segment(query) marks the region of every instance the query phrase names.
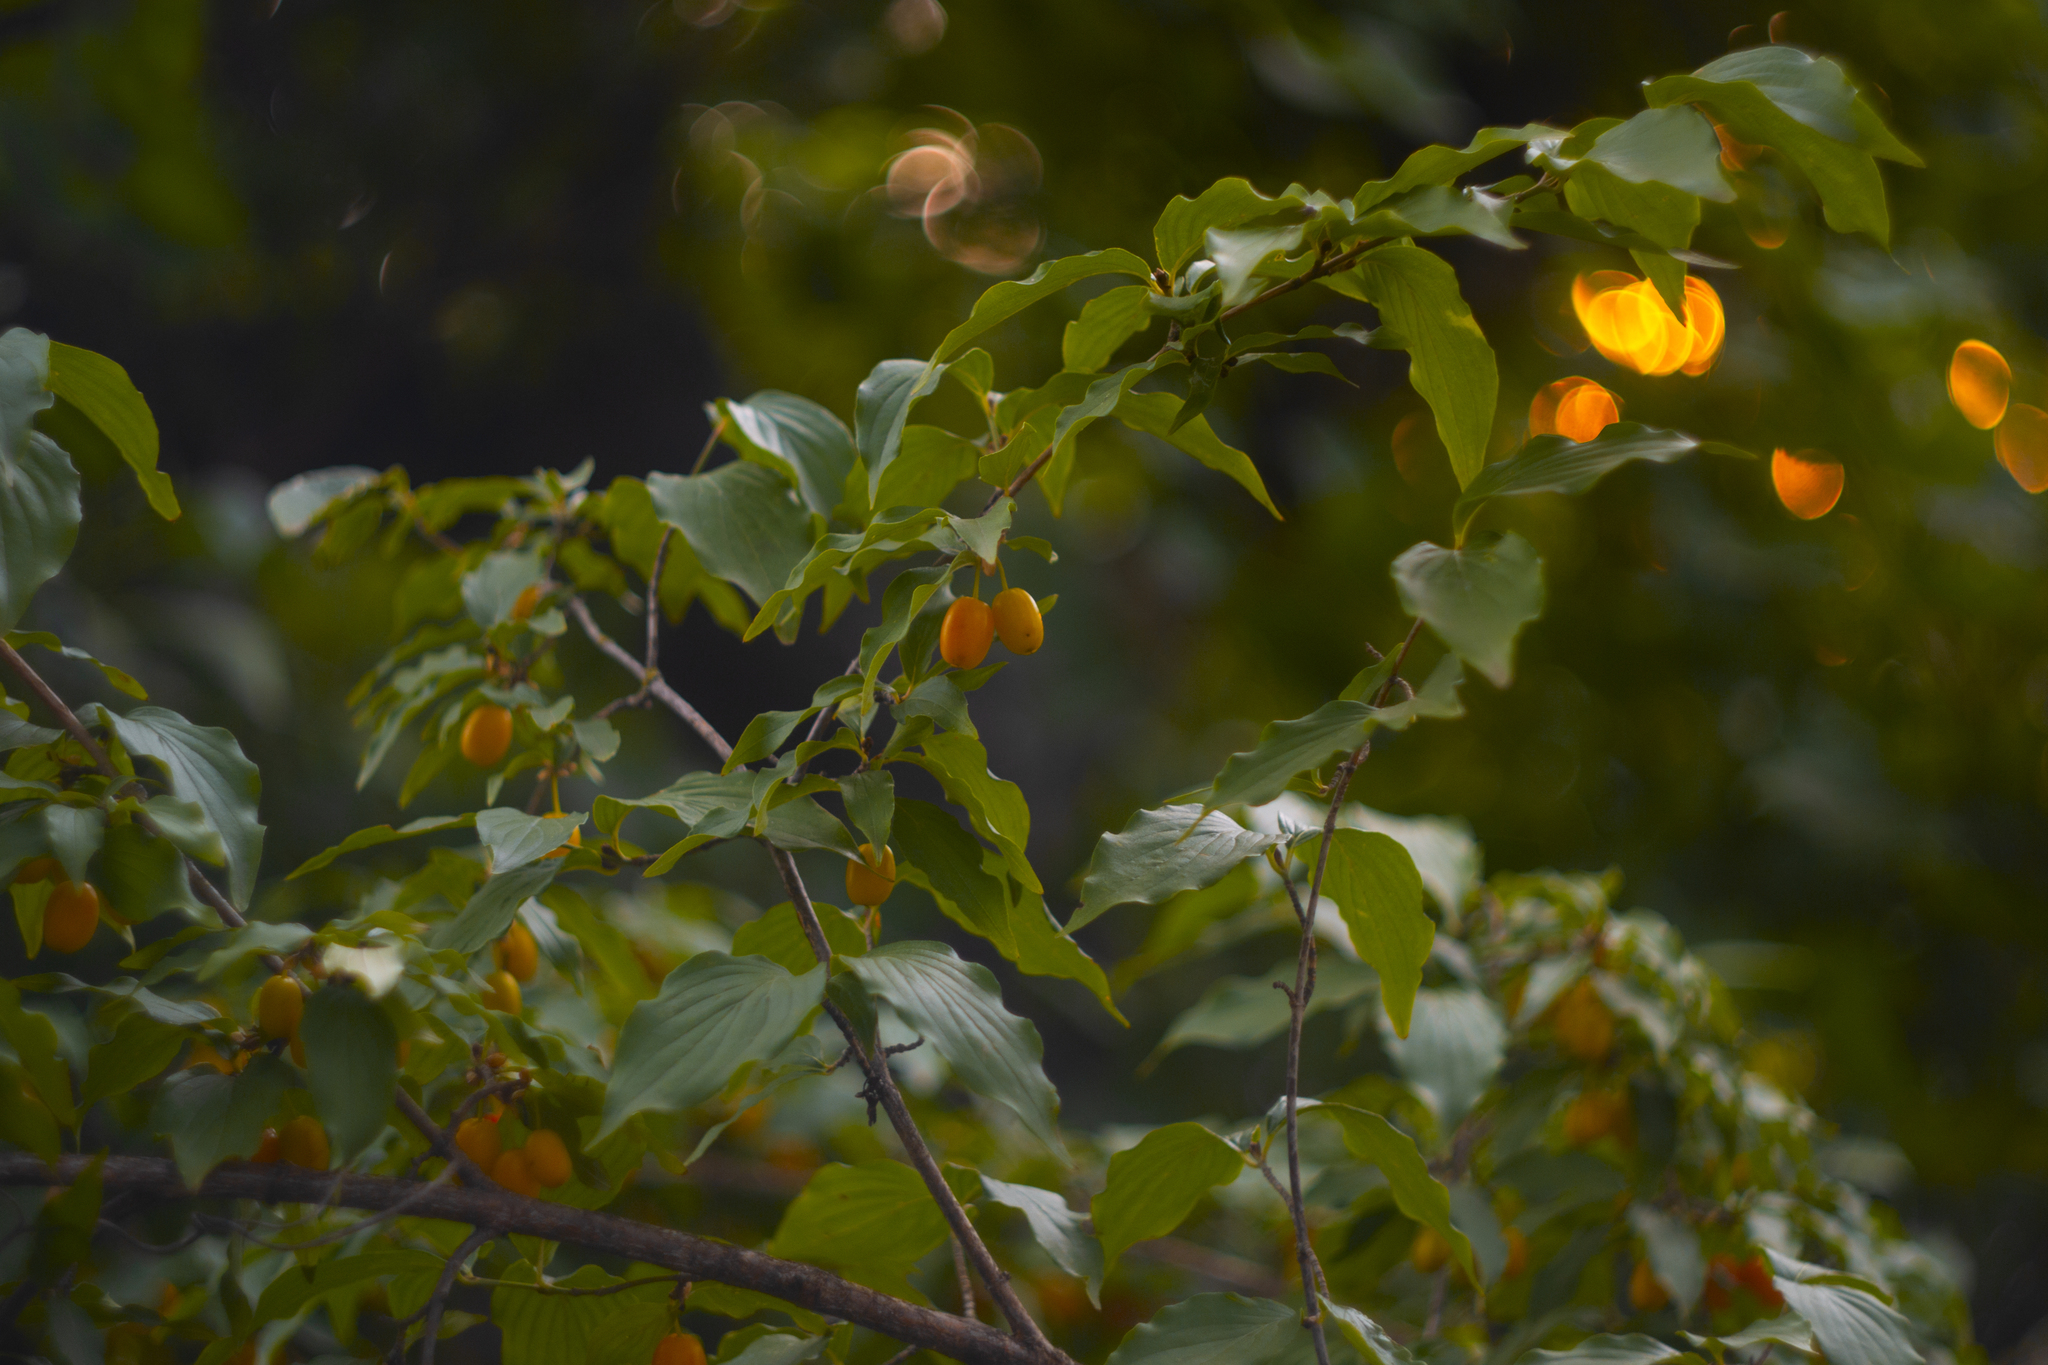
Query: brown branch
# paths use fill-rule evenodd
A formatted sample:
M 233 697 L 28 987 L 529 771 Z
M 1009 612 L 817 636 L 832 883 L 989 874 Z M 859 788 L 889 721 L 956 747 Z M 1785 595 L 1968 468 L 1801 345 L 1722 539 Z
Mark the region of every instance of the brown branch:
M 440 1326 L 448 1295 L 463 1263 L 475 1252 L 498 1235 L 492 1228 L 479 1225 L 447 1259 L 429 1297 L 422 1332 L 422 1341 L 418 1365 L 433 1365 Z
M 571 596 L 567 603 L 567 609 L 595 645 L 608 656 L 642 680 L 642 692 L 665 705 L 694 730 L 723 763 L 731 754 L 731 747 L 708 721 L 666 683 L 658 671 L 637 660 L 598 626 L 585 603 L 579 597 Z
M 1255 1262 L 1175 1237 L 1164 1237 L 1134 1244 L 1124 1252 L 1125 1256 L 1149 1260 L 1179 1269 L 1231 1288 L 1274 1299 L 1284 1298 L 1288 1289 L 1283 1279 Z
M 655 672 L 658 663 L 660 602 L 659 585 L 664 572 L 666 560 L 674 533 L 674 527 L 665 525 L 647 582 L 645 667 L 648 672 Z
M 412 1205 L 418 1216 L 562 1242 L 675 1271 L 681 1275 L 751 1289 L 830 1317 L 846 1320 L 971 1365 L 1034 1365 L 1045 1358 L 1028 1344 L 985 1324 L 901 1301 L 818 1268 L 652 1224 L 521 1196 L 493 1186 L 486 1188 L 444 1188 Z M 202 1198 L 249 1199 L 267 1203 L 313 1203 L 324 1197 L 335 1178 L 331 1174 L 278 1164 L 231 1162 L 214 1169 L 195 1192 Z M 169 1159 L 115 1156 L 105 1159 L 101 1177 L 106 1191 L 132 1191 L 165 1201 L 192 1198 Z M 0 1154 L 0 1186 L 63 1187 L 86 1171 L 91 1159 L 73 1156 L 49 1165 L 30 1154 Z M 416 1194 L 424 1182 L 350 1173 L 340 1183 L 336 1206 L 371 1211 L 387 1208 Z

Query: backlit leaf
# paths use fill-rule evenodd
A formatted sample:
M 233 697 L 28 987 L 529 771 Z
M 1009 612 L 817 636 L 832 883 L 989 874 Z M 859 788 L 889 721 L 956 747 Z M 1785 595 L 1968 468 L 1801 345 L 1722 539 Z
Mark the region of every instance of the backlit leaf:
M 1508 531 L 1490 545 L 1451 550 L 1424 541 L 1403 552 L 1391 566 L 1403 610 L 1423 620 L 1456 655 L 1503 688 L 1513 680 L 1515 639 L 1524 625 L 1540 617 L 1545 603 L 1541 561 L 1533 547 L 1519 535 Z
M 1109 1160 L 1105 1188 L 1091 1201 L 1091 1213 L 1107 1267 L 1113 1268 L 1124 1251 L 1135 1243 L 1167 1235 L 1183 1223 L 1208 1190 L 1233 1180 L 1246 1169 L 1244 1157 L 1234 1147 L 1198 1123 L 1180 1122 L 1153 1129 L 1135 1146 L 1116 1153 Z

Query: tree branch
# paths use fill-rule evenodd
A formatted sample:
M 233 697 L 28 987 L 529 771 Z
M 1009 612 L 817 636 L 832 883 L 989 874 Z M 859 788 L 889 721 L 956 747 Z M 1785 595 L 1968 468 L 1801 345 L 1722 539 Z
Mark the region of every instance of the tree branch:
M 754 1290 L 830 1317 L 841 1319 L 972 1365 L 1034 1365 L 1045 1358 L 1031 1346 L 995 1328 L 954 1315 L 912 1305 L 815 1267 L 616 1215 L 519 1196 L 498 1188 L 446 1187 L 422 1196 L 423 1182 L 349 1173 L 339 1183 L 335 1206 L 375 1212 L 420 1195 L 408 1208 L 418 1216 L 562 1242 L 672 1270 L 693 1280 L 708 1280 Z M 335 1182 L 332 1174 L 279 1164 L 229 1162 L 209 1173 L 196 1192 L 199 1197 L 279 1203 L 317 1203 Z M 129 1190 L 163 1200 L 192 1198 L 169 1158 L 106 1157 L 101 1174 L 106 1191 Z M 53 1187 L 66 1185 L 87 1171 L 91 1158 L 70 1156 L 49 1165 L 31 1154 L 0 1154 L 0 1186 Z
M 487 1226 L 478 1226 L 448 1258 L 429 1297 L 423 1326 L 421 1350 L 418 1365 L 433 1365 L 440 1325 L 448 1294 L 463 1263 L 484 1244 L 494 1239 L 498 1234 Z

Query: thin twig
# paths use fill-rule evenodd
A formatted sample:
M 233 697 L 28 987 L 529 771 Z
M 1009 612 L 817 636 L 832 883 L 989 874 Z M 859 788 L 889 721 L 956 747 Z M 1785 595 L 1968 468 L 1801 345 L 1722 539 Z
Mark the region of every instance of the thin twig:
M 960 1315 L 971 1318 L 977 1317 L 977 1312 L 971 1276 L 963 1250 L 957 1237 L 949 1237 L 961 1302 Z
M 529 1283 L 484 1277 L 462 1276 L 459 1281 L 466 1286 L 501 1287 L 526 1290 L 548 1296 L 583 1297 L 606 1296 L 649 1285 L 676 1283 L 680 1277 L 673 1275 L 663 1275 L 624 1281 L 617 1284 L 592 1288 L 573 1288 L 544 1283 Z
M 1436 1272 L 1422 1334 L 1424 1339 L 1432 1339 L 1436 1337 L 1440 1328 L 1442 1312 L 1447 1293 L 1449 1270 L 1446 1266 Z
M 690 471 L 691 475 L 699 473 L 715 448 L 724 431 L 726 421 L 722 418 L 714 424 L 706 441 L 695 460 Z
M 658 667 L 660 596 L 659 588 L 674 531 L 672 526 L 665 525 L 653 563 L 647 591 L 645 665 L 647 671 L 652 674 Z
M 433 1365 L 440 1324 L 447 1296 L 463 1262 L 480 1247 L 499 1234 L 489 1228 L 480 1226 L 473 1231 L 447 1260 L 430 1296 L 422 1334 L 422 1341 L 418 1365 Z

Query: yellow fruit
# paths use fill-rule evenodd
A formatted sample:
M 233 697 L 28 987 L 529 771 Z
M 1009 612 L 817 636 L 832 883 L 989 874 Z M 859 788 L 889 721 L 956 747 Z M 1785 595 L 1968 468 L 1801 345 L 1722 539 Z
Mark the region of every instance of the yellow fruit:
M 1029 655 L 1036 652 L 1043 643 L 1044 631 L 1042 615 L 1033 596 L 1023 588 L 1007 588 L 996 596 L 992 607 L 996 631 L 1004 646 L 1014 654 Z
M 958 598 L 948 609 L 942 623 L 940 635 L 940 655 L 946 663 L 957 669 L 971 669 L 981 665 L 993 642 L 996 627 L 993 609 L 977 598 Z
M 1424 1274 L 1432 1274 L 1446 1264 L 1450 1255 L 1450 1247 L 1446 1239 L 1432 1227 L 1419 1227 L 1411 1246 L 1409 1258 L 1415 1269 Z
M 504 758 L 510 746 L 513 730 L 513 716 L 507 708 L 494 704 L 487 704 L 474 709 L 465 720 L 460 737 L 460 750 L 464 758 L 477 767 L 494 767 Z
M 281 1159 L 282 1153 L 280 1133 L 274 1128 L 265 1128 L 262 1133 L 258 1148 L 251 1158 L 252 1162 L 260 1164 L 274 1164 Z
M 1629 1285 L 1629 1301 L 1637 1311 L 1646 1313 L 1658 1311 L 1669 1303 L 1668 1292 L 1647 1261 L 1638 1261 L 1631 1275 Z
M 1962 342 L 1953 354 L 1948 375 L 1948 391 L 1952 401 L 1970 424 L 1980 429 L 1990 430 L 1997 427 L 2006 413 L 2011 387 L 2011 369 L 2002 354 L 1989 344 L 1974 339 Z
M 268 978 L 258 993 L 256 1011 L 259 1028 L 268 1039 L 288 1038 L 296 1033 L 304 1014 L 304 992 L 297 980 L 286 974 L 279 973 Z
M 847 896 L 852 903 L 871 908 L 880 906 L 891 895 L 896 879 L 896 862 L 892 850 L 885 845 L 877 862 L 871 843 L 860 845 L 861 860 L 848 860 L 845 881 Z
M 488 1118 L 473 1117 L 464 1121 L 457 1129 L 454 1140 L 456 1145 L 474 1164 L 487 1173 L 492 1170 L 501 1151 L 501 1136 L 498 1123 Z
M 654 1350 L 651 1365 L 706 1365 L 707 1359 L 703 1345 L 695 1335 L 673 1331 L 660 1340 Z
M 561 1137 L 552 1130 L 540 1129 L 530 1135 L 523 1149 L 527 1168 L 541 1186 L 555 1188 L 565 1184 L 572 1178 L 573 1170 L 570 1155 Z
M 516 1149 L 501 1153 L 490 1170 L 494 1181 L 507 1190 L 528 1197 L 537 1197 L 540 1186 L 528 1164 L 523 1151 Z
M 487 987 L 481 1001 L 487 1008 L 517 1015 L 522 1011 L 522 998 L 519 983 L 509 972 L 501 970 L 491 973 L 486 979 Z
M 84 948 L 94 936 L 99 921 L 100 901 L 96 888 L 90 883 L 75 884 L 65 880 L 58 880 L 44 908 L 43 940 L 46 945 L 61 953 L 74 953 Z
M 287 1122 L 280 1135 L 280 1155 L 284 1161 L 307 1169 L 326 1170 L 329 1164 L 330 1154 L 328 1138 L 318 1120 L 309 1115 L 300 1115 Z
M 1591 980 L 1583 977 L 1561 995 L 1552 1008 L 1552 1028 L 1561 1046 L 1569 1053 L 1582 1061 L 1596 1063 L 1603 1061 L 1611 1052 L 1614 1041 L 1614 1020 Z
M 581 848 L 581 836 L 580 827 L 571 831 L 566 845 L 553 850 L 543 856 L 550 859 L 562 858 L 566 856 L 569 848 Z
M 15 872 L 13 879 L 16 884 L 28 884 L 63 877 L 63 866 L 53 857 L 36 857 L 24 861 Z
M 1846 480 L 1843 466 L 1826 458 L 1823 452 L 1808 450 L 1794 454 L 1780 447 L 1774 453 L 1772 461 L 1773 484 L 1782 504 L 1796 517 L 1805 520 L 1817 519 L 1833 508 L 1841 495 Z
M 1519 1228 L 1510 1227 L 1505 1229 L 1503 1234 L 1507 1249 L 1507 1257 L 1502 1274 L 1502 1279 L 1512 1279 L 1520 1275 L 1526 1270 L 1528 1262 L 1528 1240 Z
M 529 585 L 521 591 L 516 599 L 510 613 L 512 619 L 522 621 L 530 619 L 537 609 L 542 597 L 542 586 L 539 582 Z
M 515 919 L 507 933 L 493 945 L 493 961 L 516 980 L 522 982 L 530 981 L 537 972 L 538 962 L 537 944 L 531 932 L 520 922 Z

